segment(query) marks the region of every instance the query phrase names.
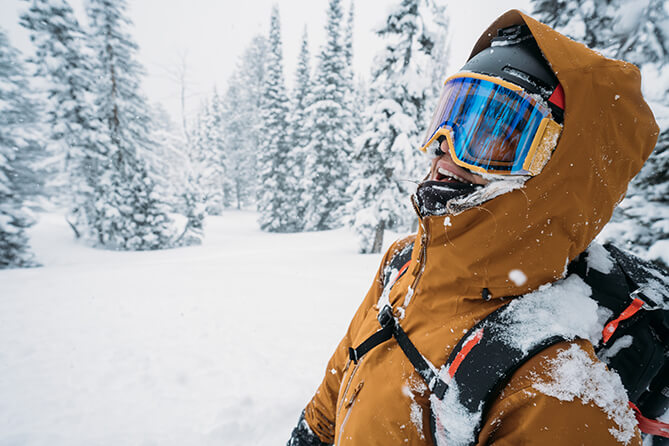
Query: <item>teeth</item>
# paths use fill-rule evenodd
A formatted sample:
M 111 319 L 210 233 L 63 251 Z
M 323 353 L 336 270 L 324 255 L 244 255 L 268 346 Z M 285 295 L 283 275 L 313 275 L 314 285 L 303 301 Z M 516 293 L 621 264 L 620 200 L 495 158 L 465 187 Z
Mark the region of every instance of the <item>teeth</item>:
M 468 181 L 461 177 L 460 177 L 449 171 L 441 168 L 438 168 L 438 173 L 447 177 L 452 178 L 460 182 L 466 183 L 470 183 Z

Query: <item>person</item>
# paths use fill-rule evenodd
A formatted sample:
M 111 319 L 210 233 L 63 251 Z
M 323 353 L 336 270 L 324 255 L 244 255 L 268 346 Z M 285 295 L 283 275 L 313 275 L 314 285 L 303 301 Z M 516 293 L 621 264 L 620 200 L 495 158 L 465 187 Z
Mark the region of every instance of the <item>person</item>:
M 463 412 L 454 398 L 434 398 L 435 386 L 451 353 L 468 331 L 488 315 L 529 295 L 534 299 L 525 319 L 546 322 L 537 329 L 551 331 L 561 303 L 586 302 L 591 289 L 568 275 L 567 265 L 587 249 L 604 264 L 606 255 L 592 243 L 624 195 L 629 182 L 640 169 L 655 145 L 659 129 L 641 93 L 639 69 L 629 63 L 608 59 L 515 9 L 501 16 L 483 33 L 462 70 L 445 81 L 440 101 L 421 148 L 434 154 L 428 175 L 412 197 L 420 222 L 417 234 L 395 242 L 386 253 L 367 294 L 327 366 L 324 379 L 303 412 L 287 445 L 314 445 L 471 444 L 488 445 L 641 444 L 641 438 L 621 385 L 595 356 L 592 339 L 580 333 L 540 351 L 517 369 L 485 410 Z M 414 356 L 396 335 L 371 342 L 386 317 L 395 320 L 415 349 Z M 565 324 L 578 328 L 593 310 L 587 307 L 568 310 Z M 421 361 L 439 374 L 424 374 L 414 363 Z M 519 328 L 515 342 L 523 343 Z M 585 300 L 572 301 L 579 292 Z

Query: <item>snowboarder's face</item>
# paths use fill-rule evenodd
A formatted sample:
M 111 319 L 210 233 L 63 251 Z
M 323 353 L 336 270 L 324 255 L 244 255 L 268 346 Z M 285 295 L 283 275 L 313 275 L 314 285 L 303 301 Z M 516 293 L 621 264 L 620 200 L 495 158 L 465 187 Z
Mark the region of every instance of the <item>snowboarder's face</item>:
M 428 180 L 433 181 L 437 181 L 445 183 L 458 183 L 482 185 L 488 184 L 488 181 L 481 177 L 481 176 L 461 167 L 454 163 L 449 153 L 448 144 L 446 140 L 441 142 L 440 149 L 442 153 L 433 158 L 430 174 Z
M 439 145 L 440 151 L 433 157 L 430 173 L 426 179 L 419 186 L 416 192 L 416 202 L 422 215 L 454 215 L 477 206 L 507 192 L 523 187 L 529 176 L 513 175 L 478 174 L 455 164 L 449 153 L 447 140 Z

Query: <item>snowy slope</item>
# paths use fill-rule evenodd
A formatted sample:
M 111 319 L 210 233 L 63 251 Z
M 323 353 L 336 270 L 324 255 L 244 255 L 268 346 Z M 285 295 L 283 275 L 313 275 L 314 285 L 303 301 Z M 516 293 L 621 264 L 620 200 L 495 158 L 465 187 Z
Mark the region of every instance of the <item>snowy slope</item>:
M 347 230 L 297 234 L 269 234 L 258 231 L 255 213 L 236 212 L 209 219 L 204 246 L 164 251 L 128 253 L 95 250 L 73 242 L 68 228 L 60 216 L 46 213 L 31 233 L 34 250 L 44 268 L 0 271 L 0 445 L 268 445 L 284 444 L 301 410 L 321 380 L 325 364 L 345 330 L 352 315 L 370 285 L 381 256 L 356 254 L 355 237 Z

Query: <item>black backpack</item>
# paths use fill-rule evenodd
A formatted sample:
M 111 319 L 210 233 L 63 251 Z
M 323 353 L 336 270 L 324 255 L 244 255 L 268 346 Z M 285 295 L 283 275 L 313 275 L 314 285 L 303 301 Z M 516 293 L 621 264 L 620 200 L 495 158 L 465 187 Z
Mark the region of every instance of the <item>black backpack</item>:
M 601 246 L 596 244 L 569 264 L 567 278 L 575 274 L 592 289 L 591 297 L 608 317 L 603 332 L 603 341 L 594 347 L 598 357 L 619 375 L 626 390 L 641 431 L 651 436 L 653 446 L 669 445 L 669 425 L 656 420 L 669 409 L 669 304 L 669 281 L 666 273 L 650 263 L 610 245 Z M 457 382 L 456 400 L 473 416 L 473 444 L 477 444 L 477 439 L 485 413 L 518 368 L 533 356 L 550 346 L 574 338 L 543 331 L 531 332 L 527 340 L 527 348 L 518 349 L 501 340 L 522 328 L 523 320 L 517 320 L 506 304 L 475 325 L 461 339 L 440 371 L 427 362 L 410 340 L 388 306 L 380 310 L 378 320 L 382 328 L 357 347 L 349 349 L 350 360 L 356 361 L 377 345 L 393 337 L 430 389 L 433 398 L 443 400 L 449 388 L 443 373 Z M 393 282 L 403 273 L 410 258 L 412 244 L 392 257 L 386 269 L 395 271 Z M 439 425 L 432 410 L 431 415 L 431 430 L 435 444 L 440 444 Z M 588 257 L 597 255 L 601 265 L 603 253 L 606 268 L 594 268 Z M 393 286 L 386 277 L 384 286 Z

